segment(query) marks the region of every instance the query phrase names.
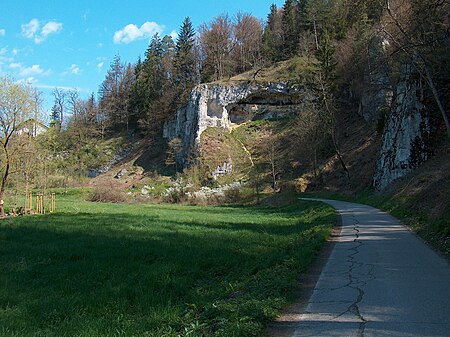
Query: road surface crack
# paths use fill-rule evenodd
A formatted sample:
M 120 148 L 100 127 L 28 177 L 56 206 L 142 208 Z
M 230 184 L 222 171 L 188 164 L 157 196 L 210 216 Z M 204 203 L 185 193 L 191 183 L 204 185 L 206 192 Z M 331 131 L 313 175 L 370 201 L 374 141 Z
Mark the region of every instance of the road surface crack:
M 362 301 L 366 292 L 361 288 L 367 284 L 365 280 L 361 280 L 356 276 L 354 275 L 354 271 L 356 268 L 360 268 L 364 266 L 364 264 L 357 261 L 356 258 L 360 252 L 360 248 L 365 244 L 359 239 L 360 235 L 360 222 L 352 215 L 353 229 L 355 237 L 353 241 L 356 244 L 348 250 L 351 252 L 348 256 L 349 268 L 348 273 L 348 277 L 349 281 L 343 288 L 347 287 L 356 290 L 358 294 L 355 300 L 348 306 L 346 310 L 335 317 L 336 319 L 344 315 L 349 313 L 355 316 L 360 322 L 358 329 L 358 337 L 364 337 L 364 333 L 367 321 L 361 313 L 359 307 L 359 305 Z M 371 265 L 368 274 L 370 277 L 370 279 L 374 279 L 373 270 L 375 266 Z

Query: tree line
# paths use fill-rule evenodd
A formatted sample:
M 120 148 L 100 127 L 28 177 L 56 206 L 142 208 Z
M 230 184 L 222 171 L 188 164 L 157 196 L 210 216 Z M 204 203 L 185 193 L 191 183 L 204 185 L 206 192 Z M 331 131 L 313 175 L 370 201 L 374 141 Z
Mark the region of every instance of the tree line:
M 332 36 L 345 35 L 345 30 L 351 25 L 349 12 L 337 5 L 339 1 L 286 0 L 282 7 L 271 6 L 267 19 L 263 21 L 247 13 L 239 13 L 232 18 L 227 14 L 222 14 L 201 25 L 195 30 L 189 17 L 185 18 L 180 27 L 176 40 L 167 35 L 162 37 L 156 34 L 152 37 L 143 59 L 139 58 L 134 64 L 125 64 L 116 54 L 98 91 L 98 101 L 94 108 L 92 96 L 89 105 L 85 102 L 77 105 L 83 106 L 89 118 L 80 119 L 80 112 L 74 113 L 75 95 L 71 93 L 65 93 L 65 106 L 59 90 L 55 90 L 55 105 L 52 111 L 52 119 L 57 124 L 63 122 L 64 109 L 80 122 L 85 121 L 94 124 L 102 136 L 124 130 L 155 137 L 160 137 L 164 122 L 173 118 L 177 108 L 186 104 L 191 90 L 196 84 L 226 79 L 246 71 L 257 71 L 262 68 L 279 61 L 288 59 L 296 55 L 312 53 L 319 49 L 320 42 L 324 33 L 331 32 Z M 349 1 L 344 7 L 353 6 Z
M 92 94 L 86 99 L 82 99 L 76 90 L 67 91 L 56 88 L 53 93 L 54 103 L 51 112 L 50 128 L 38 143 L 31 144 L 18 136 L 25 123 L 31 120 L 36 124 L 41 103 L 37 91 L 25 85 L 18 84 L 8 77 L 0 77 L 0 137 L 2 142 L 0 199 L 12 173 L 26 182 L 32 176 L 23 170 L 33 161 L 24 161 L 25 156 L 40 155 L 39 163 L 51 165 L 54 172 L 58 171 L 64 180 L 69 172 L 83 175 L 89 167 L 106 159 L 98 142 L 122 134 L 133 134 L 156 139 L 161 138 L 164 122 L 173 119 L 176 110 L 186 104 L 193 87 L 199 83 L 224 80 L 243 72 L 252 72 L 255 76 L 264 67 L 294 57 L 303 57 L 311 61 L 313 75 L 308 78 L 299 73 L 297 84 L 307 87 L 317 98 L 309 115 L 310 132 L 304 131 L 309 128 L 300 122 L 298 139 L 305 138 L 311 144 L 321 144 L 322 127 L 327 127 L 335 151 L 339 157 L 339 143 L 333 116 L 341 101 L 357 106 L 361 90 L 377 68 L 390 66 L 393 81 L 404 63 L 412 64 L 419 78 L 426 88 L 423 99 L 429 107 L 434 106 L 450 137 L 450 125 L 448 121 L 449 94 L 447 89 L 449 80 L 448 2 L 440 0 L 285 0 L 283 6 L 272 5 L 264 22 L 249 14 L 239 13 L 233 17 L 223 13 L 195 29 L 188 17 L 181 23 L 176 40 L 169 36 L 153 35 L 145 54 L 133 64 L 125 64 L 118 55 L 113 60 L 99 89 L 98 95 Z M 373 41 L 382 41 L 383 57 L 373 58 Z
M 182 22 L 175 40 L 170 36 L 153 35 L 143 57 L 132 64 L 122 62 L 119 55 L 115 56 L 99 89 L 97 103 L 93 95 L 86 101 L 80 103 L 75 93 L 55 91 L 55 105 L 51 115 L 55 124 L 63 124 L 64 109 L 79 123 L 90 124 L 102 137 L 124 131 L 154 137 L 160 137 L 164 123 L 174 118 L 176 110 L 186 104 L 192 89 L 196 84 L 228 79 L 239 73 L 253 71 L 255 75 L 264 67 L 297 56 L 320 58 L 337 46 L 343 46 L 351 40 L 349 49 L 340 48 L 338 60 L 334 55 L 328 55 L 331 64 L 349 68 L 342 72 L 340 84 L 351 86 L 356 84 L 348 82 L 364 73 L 357 68 L 367 68 L 368 45 L 375 34 L 392 42 L 392 60 L 400 60 L 399 55 L 414 57 L 418 66 L 429 65 L 422 70 L 427 83 L 434 84 L 432 72 L 439 73 L 429 64 L 432 58 L 429 54 L 436 49 L 436 40 L 442 33 L 444 3 L 440 0 L 432 0 L 431 15 L 426 15 L 427 2 L 423 0 L 361 0 L 356 2 L 348 0 L 285 0 L 283 6 L 272 5 L 265 21 L 246 13 L 239 13 L 233 17 L 223 13 L 195 29 L 189 17 Z M 400 22 L 398 18 L 407 18 L 407 22 Z M 335 65 L 326 71 L 334 72 Z

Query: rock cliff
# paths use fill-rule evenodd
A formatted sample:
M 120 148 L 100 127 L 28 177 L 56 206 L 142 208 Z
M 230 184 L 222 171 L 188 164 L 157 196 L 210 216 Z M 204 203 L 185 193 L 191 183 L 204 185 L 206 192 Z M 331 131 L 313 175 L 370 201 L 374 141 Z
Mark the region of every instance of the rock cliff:
M 423 90 L 421 81 L 417 73 L 411 65 L 407 65 L 402 68 L 401 77 L 396 86 L 395 96 L 387 119 L 382 138 L 381 154 L 377 163 L 373 184 L 376 190 L 382 190 L 395 180 L 404 176 L 415 168 L 421 163 L 429 158 L 430 152 L 429 142 L 430 134 L 430 126 L 428 113 L 426 108 L 422 102 Z
M 375 36 L 370 43 L 368 47 L 367 64 L 364 75 L 364 85 L 362 89 L 360 102 L 359 113 L 367 122 L 375 122 L 379 119 L 381 114 L 385 114 L 389 109 L 392 103 L 393 90 L 391 83 L 390 74 L 387 57 L 385 53 L 384 47 L 386 43 L 380 36 Z
M 297 102 L 294 94 L 299 91 L 292 88 L 286 83 L 246 83 L 208 84 L 200 84 L 192 90 L 187 106 L 177 111 L 176 119 L 164 125 L 164 138 L 168 139 L 181 138 L 183 146 L 182 151 L 178 154 L 177 159 L 180 163 L 185 164 L 190 155 L 194 154 L 202 133 L 209 127 L 218 127 L 230 129 L 233 124 L 238 124 L 254 118 L 265 118 L 269 119 L 278 117 L 294 111 Z
M 286 115 L 299 113 L 305 105 L 312 104 L 314 97 L 308 97 L 305 90 L 293 87 L 286 83 L 265 83 L 235 82 L 233 83 L 216 83 L 199 85 L 192 90 L 187 106 L 177 111 L 176 119 L 164 125 L 164 137 L 169 141 L 176 138 L 181 139 L 182 149 L 176 155 L 176 160 L 182 165 L 186 166 L 190 159 L 195 159 L 201 135 L 208 127 L 218 127 L 230 130 L 234 125 L 257 119 L 275 119 Z M 422 101 L 423 90 L 420 78 L 411 65 L 403 66 L 398 83 L 391 85 L 388 69 L 379 68 L 370 73 L 371 80 L 362 98 L 363 115 L 369 123 L 380 122 L 380 113 L 386 114 L 381 150 L 373 179 L 373 186 L 378 190 L 384 189 L 397 179 L 405 175 L 429 158 L 430 152 L 429 142 L 430 136 L 430 126 L 428 112 Z M 217 172 L 227 171 L 219 167 Z

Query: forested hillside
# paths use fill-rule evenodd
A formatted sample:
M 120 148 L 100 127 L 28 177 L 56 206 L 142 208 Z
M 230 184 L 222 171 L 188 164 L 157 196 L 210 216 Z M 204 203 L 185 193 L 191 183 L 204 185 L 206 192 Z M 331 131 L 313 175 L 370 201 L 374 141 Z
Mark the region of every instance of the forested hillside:
M 448 3 L 440 0 L 369 0 L 355 1 L 285 0 L 283 7 L 271 6 L 264 22 L 248 13 L 224 13 L 195 28 L 188 15 L 180 25 L 177 38 L 154 34 L 147 48 L 134 64 L 125 64 L 117 54 L 97 92 L 84 100 L 77 91 L 55 89 L 50 125 L 47 131 L 28 140 L 20 152 L 12 149 L 20 143 L 15 136 L 19 123 L 11 124 L 11 116 L 2 116 L 2 135 L 4 152 L 1 194 L 7 186 L 45 187 L 84 184 L 82 177 L 102 174 L 126 157 L 131 166 L 128 170 L 139 172 L 138 176 L 153 175 L 172 176 L 183 171 L 192 172 L 199 187 L 233 180 L 279 189 L 283 182 L 295 181 L 301 190 L 361 191 L 373 185 L 378 189 L 383 189 L 437 154 L 445 153 L 450 135 L 448 86 L 449 74 Z M 182 134 L 180 116 L 202 122 L 201 118 L 180 112 L 195 106 L 191 96 L 202 91 L 198 84 L 206 85 L 203 95 L 212 119 L 203 126 L 208 129 L 212 120 L 219 126 L 223 108 L 231 119 L 224 122 L 229 134 L 210 130 L 200 137 L 202 130 L 192 129 L 190 135 Z M 6 97 L 15 85 L 26 94 L 28 89 L 5 78 L 2 95 Z M 40 121 L 31 108 L 13 119 Z M 230 86 L 245 94 L 238 100 L 221 93 Z M 139 189 L 143 184 L 128 178 L 128 185 Z M 404 132 L 399 136 L 399 130 L 414 130 L 411 140 Z M 224 107 L 209 94 L 228 101 Z M 32 96 L 29 101 L 39 105 L 39 98 Z M 163 135 L 171 130 L 179 134 Z M 186 137 L 194 141 L 185 143 Z

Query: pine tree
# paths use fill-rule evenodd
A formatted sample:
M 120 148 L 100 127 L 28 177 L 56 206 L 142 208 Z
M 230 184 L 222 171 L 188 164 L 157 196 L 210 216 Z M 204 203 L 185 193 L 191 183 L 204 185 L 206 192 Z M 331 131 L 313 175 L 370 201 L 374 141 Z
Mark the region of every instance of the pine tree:
M 57 104 L 54 104 L 51 109 L 50 120 L 51 118 L 50 125 L 52 127 L 56 127 L 59 131 L 61 127 L 60 114 Z
M 336 63 L 334 59 L 335 52 L 335 48 L 333 44 L 328 30 L 324 30 L 321 37 L 321 41 L 319 45 L 319 49 L 317 51 L 316 56 L 320 63 L 321 72 L 323 77 L 326 81 L 330 81 L 335 79 L 336 67 Z
M 138 122 L 145 110 L 145 96 L 144 89 L 144 80 L 143 63 L 140 56 L 134 67 L 134 76 L 135 80 L 132 86 L 130 95 L 129 112 L 129 122 L 131 127 L 136 128 L 138 127 Z
M 175 60 L 174 60 L 176 71 L 176 83 L 180 93 L 178 105 L 184 105 L 186 102 L 190 92 L 195 85 L 197 76 L 196 73 L 196 62 L 194 53 L 195 35 L 195 31 L 192 25 L 190 18 L 186 17 L 180 29 L 175 49 Z
M 164 36 L 162 40 L 157 33 L 155 33 L 146 52 L 146 57 L 141 67 L 142 69 L 138 75 L 138 86 L 133 89 L 135 97 L 133 105 L 142 106 L 143 110 L 140 114 L 139 124 L 141 131 L 156 138 L 160 137 L 164 122 L 173 117 L 171 113 L 175 112 L 175 98 L 173 66 L 175 49 L 175 45 L 171 36 Z
M 280 45 L 281 40 L 279 35 L 281 26 L 279 21 L 279 11 L 276 5 L 272 4 L 270 8 L 270 13 L 268 14 L 267 21 L 263 34 L 263 45 L 265 58 L 273 62 L 278 62 L 281 58 L 279 45 Z
M 121 61 L 120 56 L 117 54 L 111 64 L 104 81 L 102 83 L 99 90 L 100 104 L 99 102 L 100 108 L 104 117 L 102 121 L 112 128 L 117 129 L 120 127 L 120 115 L 122 112 L 120 108 L 121 104 L 119 95 L 120 89 L 120 85 L 124 72 L 124 66 Z
M 90 96 L 86 103 L 86 121 L 88 125 L 95 126 L 97 122 L 97 106 L 93 92 Z
M 283 57 L 286 59 L 296 55 L 299 39 L 298 23 L 298 19 L 297 6 L 295 0 L 286 0 L 283 9 L 282 25 L 283 29 Z

